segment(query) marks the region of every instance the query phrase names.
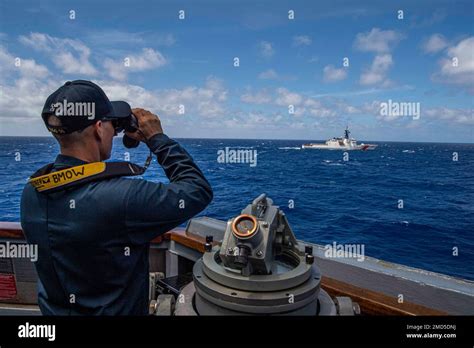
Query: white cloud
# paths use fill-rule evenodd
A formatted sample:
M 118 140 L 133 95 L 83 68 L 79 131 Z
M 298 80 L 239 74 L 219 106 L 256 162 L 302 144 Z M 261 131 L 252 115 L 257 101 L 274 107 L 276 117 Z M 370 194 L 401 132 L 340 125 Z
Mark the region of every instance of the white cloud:
M 241 101 L 250 104 L 264 104 L 282 106 L 286 108 L 290 105 L 294 105 L 294 114 L 291 114 L 292 117 L 299 117 L 304 116 L 319 117 L 323 118 L 336 116 L 342 113 L 347 114 L 354 114 L 361 113 L 361 110 L 347 103 L 341 99 L 336 99 L 332 98 L 323 100 L 310 97 L 281 87 L 274 90 L 274 93 L 270 93 L 266 88 L 259 91 L 250 90 L 241 96 Z
M 470 108 L 464 109 L 460 108 L 438 107 L 431 107 L 427 108 L 421 107 L 420 116 L 420 120 L 414 123 L 407 124 L 408 128 L 416 127 L 417 124 L 421 124 L 425 125 L 433 121 L 437 123 L 442 122 L 443 124 L 462 125 L 467 125 L 471 126 L 474 125 L 474 109 Z M 389 122 L 400 120 L 401 117 L 393 114 L 385 115 L 381 115 L 381 105 L 382 101 L 376 100 L 369 103 L 365 103 L 362 107 L 362 111 L 372 115 L 378 120 Z
M 279 77 L 278 75 L 273 69 L 269 69 L 259 74 L 258 77 L 260 79 L 278 79 Z
M 180 89 L 171 89 L 149 90 L 140 86 L 115 81 L 95 80 L 98 85 L 102 87 L 111 100 L 126 100 L 134 107 L 142 107 L 150 110 L 166 118 L 166 125 L 172 125 L 176 115 L 184 118 L 184 124 L 192 125 L 196 122 L 192 117 L 200 117 L 205 120 L 227 116 L 228 112 L 226 111 L 227 91 L 222 81 L 210 75 L 202 86 L 190 86 Z M 63 84 L 64 80 L 59 80 L 52 77 L 45 79 L 38 75 L 29 74 L 31 68 L 28 63 L 28 70 L 15 71 L 10 62 L 14 57 L 0 46 L 0 62 L 2 69 L 12 69 L 12 77 L 19 76 L 11 82 L 2 81 L 0 104 L 0 117 L 8 120 L 8 126 L 20 131 L 21 125 L 32 120 L 39 121 L 34 125 L 39 126 L 39 132 L 43 131 L 41 124 L 41 111 L 48 96 Z M 181 104 L 186 108 L 183 115 L 179 113 Z
M 326 82 L 334 82 L 338 81 L 343 80 L 347 77 L 347 70 L 343 68 L 338 69 L 333 66 L 333 65 L 329 65 L 323 68 L 323 80 Z
M 337 112 L 333 110 L 326 108 L 322 108 L 318 109 L 310 109 L 309 111 L 310 115 L 317 117 L 332 117 L 337 115 Z
M 104 66 L 108 72 L 109 75 L 114 79 L 121 80 L 125 80 L 128 72 L 135 72 L 153 69 L 154 68 L 158 68 L 168 63 L 161 53 L 150 48 L 144 48 L 141 53 L 137 55 L 133 54 L 125 57 L 121 60 L 115 60 L 108 58 L 104 61 Z
M 429 38 L 422 44 L 422 48 L 425 53 L 435 53 L 440 51 L 444 49 L 448 46 L 448 43 L 444 36 L 440 34 L 434 34 Z
M 293 116 L 298 117 L 302 116 L 307 115 L 314 117 L 329 117 L 336 116 L 338 113 L 337 107 L 331 106 L 324 103 L 320 100 L 305 96 L 301 94 L 294 92 L 290 91 L 285 88 L 278 88 L 276 91 L 276 97 L 274 103 L 279 106 L 284 106 L 293 105 L 295 108 Z
M 385 77 L 389 69 L 393 64 L 392 57 L 390 54 L 383 54 L 379 55 L 376 55 L 370 67 L 363 72 L 360 77 L 360 85 L 369 85 L 380 84 L 383 86 L 388 86 L 391 82 Z
M 310 37 L 308 36 L 303 35 L 301 36 L 297 36 L 293 37 L 293 45 L 296 46 L 307 46 L 311 45 L 312 41 Z
M 259 51 L 260 55 L 266 58 L 272 57 L 274 55 L 275 51 L 272 44 L 269 42 L 265 41 L 261 41 L 259 44 Z
M 304 112 L 314 117 L 329 117 L 337 115 L 337 113 L 335 109 L 323 104 L 320 100 L 316 100 L 311 98 L 309 98 L 305 100 L 303 104 L 305 107 L 303 111 Z
M 333 116 L 337 114 L 335 111 L 325 107 L 310 107 L 310 108 L 302 106 L 299 106 L 295 108 L 294 113 L 292 116 L 296 117 L 309 116 L 319 118 L 324 118 Z
M 433 119 L 437 119 L 451 123 L 455 123 L 463 125 L 467 125 L 474 126 L 474 109 L 447 108 L 445 107 L 437 107 L 435 108 L 431 108 L 423 111 L 423 115 L 425 115 Z
M 152 42 L 154 46 L 171 46 L 175 44 L 176 40 L 173 34 L 169 33 L 151 32 L 152 31 L 132 32 L 114 29 L 106 30 L 108 29 L 101 29 L 101 30 L 88 32 L 86 36 L 86 41 L 95 45 L 93 46 L 120 47 L 134 45 L 145 45 L 148 43 Z
M 47 97 L 60 86 L 60 83 L 48 79 L 47 81 L 25 77 L 21 77 L 12 84 L 8 85 L 3 85 L 1 89 L 2 92 L 0 102 L 1 117 L 14 119 L 19 118 L 35 118 L 41 121 L 41 112 Z
M 260 111 L 251 111 L 246 115 L 247 117 L 247 124 L 260 125 L 270 125 L 272 120 L 271 118 L 267 117 L 268 116 L 264 113 Z
M 380 106 L 382 101 L 376 100 L 371 101 L 373 102 L 365 102 L 361 107 L 361 112 L 372 115 L 376 116 L 380 116 L 380 110 L 381 106 Z
M 303 104 L 307 107 L 314 108 L 318 108 L 322 106 L 322 104 L 320 100 L 318 100 L 311 98 L 309 98 L 305 100 Z
M 127 77 L 127 69 L 124 65 L 124 62 L 122 62 L 108 58 L 104 60 L 104 67 L 107 71 L 109 76 L 114 79 L 122 81 L 126 79 Z
M 29 59 L 23 59 L 20 63 L 19 69 L 21 74 L 29 76 L 33 78 L 45 78 L 49 73 L 48 69 L 44 66 L 36 63 L 35 60 Z
M 474 35 L 468 38 L 461 41 L 456 45 L 451 47 L 446 50 L 446 56 L 439 61 L 440 71 L 433 75 L 433 79 L 444 83 L 458 85 L 467 88 L 474 95 Z
M 20 58 L 20 66 L 15 66 L 15 56 L 6 50 L 4 47 L 0 46 L 0 74 L 1 78 L 0 117 L 8 119 L 8 122 L 19 122 L 25 118 L 41 120 L 41 111 L 48 95 L 56 89 L 59 82 L 54 79 L 46 67 L 35 62 L 35 60 Z
M 345 115 L 350 114 L 360 114 L 362 113 L 362 109 L 360 107 L 348 104 L 344 99 L 336 99 L 333 103 L 333 105 L 334 109 L 341 113 Z
M 67 39 L 63 39 L 40 33 L 30 33 L 30 36 L 20 36 L 20 42 L 35 49 L 49 54 L 54 64 L 65 74 L 81 74 L 91 76 L 97 75 L 97 71 L 89 60 L 90 54 L 91 53 L 90 49 L 79 40 Z
M 337 115 L 338 113 L 339 105 L 330 106 L 323 104 L 320 100 L 316 100 L 312 98 L 309 98 L 305 100 L 304 104 L 306 107 L 308 111 L 311 116 L 322 117 L 332 117 Z
M 104 90 L 111 100 L 123 100 L 127 101 L 134 107 L 139 106 L 153 111 L 165 116 L 180 116 L 179 111 L 180 104 L 185 107 L 185 111 L 184 115 L 193 116 L 199 116 L 209 118 L 225 116 L 226 110 L 224 103 L 227 99 L 227 91 L 224 87 L 222 81 L 211 76 L 206 79 L 204 86 L 189 86 L 182 89 L 166 89 L 151 91 L 139 86 L 110 81 L 98 81 L 98 83 Z
M 282 106 L 294 105 L 295 106 L 301 104 L 303 100 L 303 98 L 300 94 L 292 92 L 285 88 L 278 88 L 277 91 L 277 97 L 275 101 L 276 104 Z
M 252 93 L 250 90 L 249 92 L 242 95 L 241 95 L 240 99 L 244 102 L 250 104 L 267 104 L 271 102 L 272 101 L 272 97 L 268 92 L 267 90 L 262 90 L 255 93 Z
M 167 63 L 165 59 L 160 52 L 158 52 L 150 48 L 143 48 L 141 55 L 130 55 L 130 69 L 133 71 L 141 71 L 162 66 Z
M 28 77 L 33 79 L 38 78 L 43 78 L 50 74 L 49 73 L 48 69 L 44 66 L 31 59 L 24 59 L 20 57 L 15 57 L 7 51 L 4 47 L 0 46 L 0 80 L 11 74 L 17 72 L 24 77 Z M 16 58 L 19 58 L 18 64 L 16 66 Z
M 360 51 L 375 52 L 376 54 L 370 67 L 364 70 L 361 75 L 359 81 L 361 85 L 375 85 L 377 84 L 383 87 L 389 87 L 392 83 L 386 76 L 393 63 L 392 55 L 390 53 L 395 46 L 405 37 L 401 34 L 392 30 L 382 30 L 378 28 L 373 28 L 370 32 L 362 33 L 358 33 L 354 42 L 354 47 Z
M 355 40 L 354 45 L 355 48 L 361 51 L 364 51 L 380 53 L 390 52 L 393 48 L 399 41 L 403 39 L 403 35 L 395 31 L 391 30 L 382 30 L 378 28 L 373 28 L 370 32 L 362 33 L 358 33 Z

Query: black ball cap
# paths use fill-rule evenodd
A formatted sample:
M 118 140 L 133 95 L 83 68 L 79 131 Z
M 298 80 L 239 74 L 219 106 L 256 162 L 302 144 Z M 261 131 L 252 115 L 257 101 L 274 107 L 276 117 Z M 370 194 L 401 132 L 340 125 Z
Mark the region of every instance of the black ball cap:
M 67 134 L 78 130 L 83 129 L 99 120 L 113 120 L 124 119 L 131 116 L 131 106 L 126 101 L 110 101 L 102 89 L 97 85 L 90 81 L 82 80 L 76 80 L 67 82 L 48 97 L 43 108 L 42 117 L 49 131 L 59 134 Z M 50 115 L 56 115 L 61 121 L 61 126 L 53 125 L 49 125 L 47 120 Z

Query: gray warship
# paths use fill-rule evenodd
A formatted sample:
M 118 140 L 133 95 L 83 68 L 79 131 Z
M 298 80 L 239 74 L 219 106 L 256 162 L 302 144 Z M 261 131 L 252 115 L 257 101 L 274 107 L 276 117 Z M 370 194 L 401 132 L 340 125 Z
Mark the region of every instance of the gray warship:
M 347 126 L 344 132 L 344 137 L 334 137 L 328 140 L 324 143 L 310 143 L 302 145 L 302 149 L 308 149 L 331 150 L 360 150 L 365 151 L 369 150 L 373 150 L 379 145 L 373 144 L 366 144 L 364 143 L 358 144 L 356 140 L 350 137 L 350 132 Z

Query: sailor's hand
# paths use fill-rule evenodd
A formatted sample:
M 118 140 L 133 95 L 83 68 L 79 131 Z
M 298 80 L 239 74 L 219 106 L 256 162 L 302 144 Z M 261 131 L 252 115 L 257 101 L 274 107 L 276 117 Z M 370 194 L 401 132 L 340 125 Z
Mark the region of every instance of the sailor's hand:
M 131 110 L 133 114 L 137 119 L 139 127 L 139 131 L 133 132 L 126 132 L 125 134 L 130 137 L 137 140 L 142 141 L 149 139 L 155 135 L 163 133 L 163 131 L 159 117 L 147 110 L 139 108 L 135 108 Z

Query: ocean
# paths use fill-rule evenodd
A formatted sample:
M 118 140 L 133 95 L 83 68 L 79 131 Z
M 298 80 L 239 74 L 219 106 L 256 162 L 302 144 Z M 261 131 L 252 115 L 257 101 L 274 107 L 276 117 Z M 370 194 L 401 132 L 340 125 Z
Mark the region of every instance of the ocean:
M 261 193 L 265 193 L 284 210 L 297 238 L 320 244 L 364 244 L 365 255 L 393 262 L 467 279 L 474 280 L 474 144 L 410 143 L 380 143 L 374 151 L 351 151 L 346 162 L 343 151 L 301 150 L 302 140 L 178 139 L 198 163 L 213 187 L 215 199 L 201 215 L 226 220 L 239 214 L 242 209 Z M 54 160 L 59 149 L 54 139 L 46 137 L 0 137 L 0 221 L 19 221 L 19 208 L 21 192 L 28 177 L 41 166 Z M 137 149 L 125 150 L 120 139 L 116 137 L 111 160 L 124 160 L 127 151 L 131 161 L 142 166 L 149 152 L 143 144 Z M 240 150 L 256 151 L 258 157 L 251 163 L 223 163 L 219 160 L 219 151 Z M 155 160 L 143 177 L 149 180 L 167 182 L 166 176 Z

